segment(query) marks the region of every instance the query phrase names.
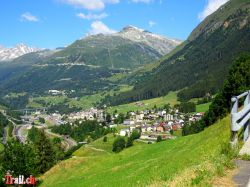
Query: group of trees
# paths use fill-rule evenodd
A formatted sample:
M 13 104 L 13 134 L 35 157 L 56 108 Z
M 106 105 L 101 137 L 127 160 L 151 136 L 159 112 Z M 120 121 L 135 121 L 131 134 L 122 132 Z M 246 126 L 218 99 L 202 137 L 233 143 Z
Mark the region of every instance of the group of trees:
M 63 135 L 68 135 L 77 141 L 83 141 L 87 139 L 88 137 L 94 140 L 95 140 L 113 131 L 109 128 L 104 128 L 104 126 L 100 125 L 99 122 L 95 121 L 76 121 L 73 125 L 69 124 L 69 123 L 58 126 L 54 126 L 52 129 L 52 132 L 57 133 Z
M 224 117 L 229 113 L 231 105 L 231 98 L 240 94 L 246 91 L 250 90 L 250 55 L 248 54 L 242 54 L 239 58 L 238 57 L 230 70 L 226 80 L 222 89 L 216 96 L 213 101 L 209 108 L 208 112 L 205 115 L 200 121 L 192 124 L 186 124 L 183 129 L 183 135 L 194 134 L 192 133 L 197 133 L 203 130 L 204 128 L 213 124 L 219 119 Z
M 8 141 L 3 152 L 0 162 L 1 173 L 0 175 L 4 175 L 9 170 L 14 176 L 23 175 L 26 177 L 30 175 L 36 176 L 43 173 L 47 171 L 55 164 L 60 160 L 63 159 L 62 154 L 63 152 L 59 145 L 56 141 L 49 139 L 46 135 L 44 131 L 36 129 L 37 128 L 33 127 L 29 134 L 28 139 L 29 139 L 28 143 L 24 144 L 15 139 Z
M 180 112 L 184 113 L 188 113 L 195 112 L 196 110 L 196 104 L 192 102 L 183 102 L 177 105 L 175 105 L 175 108 L 179 109 Z
M 112 151 L 117 153 L 121 151 L 125 148 L 127 148 L 133 146 L 133 144 L 134 140 L 139 139 L 141 135 L 140 131 L 138 130 L 134 130 L 131 135 L 127 138 L 127 142 L 124 137 L 120 137 L 120 136 L 116 138 L 113 144 L 113 148 Z
M 9 122 L 5 116 L 0 112 L 0 137 L 3 137 L 4 132 L 4 128 L 8 125 Z

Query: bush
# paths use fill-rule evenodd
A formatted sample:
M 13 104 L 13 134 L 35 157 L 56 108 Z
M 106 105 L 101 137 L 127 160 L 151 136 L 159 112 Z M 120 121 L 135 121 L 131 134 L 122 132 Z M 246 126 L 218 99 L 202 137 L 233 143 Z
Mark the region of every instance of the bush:
M 103 142 L 107 142 L 108 138 L 105 136 L 104 135 Z
M 125 148 L 126 142 L 124 138 L 123 137 L 119 137 L 117 138 L 116 138 L 113 144 L 113 148 L 112 151 L 117 153 L 121 151 Z
M 140 131 L 138 130 L 133 130 L 133 131 L 130 137 L 131 137 L 132 140 L 139 139 L 141 135 Z
M 157 142 L 161 142 L 162 140 L 162 136 L 157 136 Z
M 126 145 L 127 148 L 133 146 L 133 141 L 135 140 L 131 137 L 129 137 Z

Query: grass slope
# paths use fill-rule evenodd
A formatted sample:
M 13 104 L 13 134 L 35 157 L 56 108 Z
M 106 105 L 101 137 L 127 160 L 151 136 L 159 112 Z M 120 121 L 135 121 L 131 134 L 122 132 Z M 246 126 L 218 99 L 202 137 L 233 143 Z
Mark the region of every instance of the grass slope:
M 118 154 L 103 152 L 101 155 L 99 150 L 97 155 L 93 150 L 85 150 L 85 154 L 78 154 L 84 150 L 83 148 L 75 153 L 75 157 L 60 163 L 44 174 L 41 178 L 43 180 L 42 187 L 61 187 L 100 186 L 104 187 L 133 186 L 184 186 L 197 185 L 206 186 L 211 183 L 213 176 L 223 173 L 223 167 L 221 163 L 223 162 L 223 157 L 221 153 L 221 147 L 223 143 L 228 141 L 230 135 L 229 126 L 230 122 L 229 117 L 227 117 L 208 128 L 204 131 L 198 134 L 179 138 L 178 139 L 149 145 L 145 144 L 138 144 L 125 150 Z
M 137 111 L 148 109 L 152 109 L 154 106 L 155 105 L 158 107 L 163 107 L 164 105 L 168 103 L 172 106 L 173 106 L 178 103 L 177 98 L 177 92 L 168 92 L 170 93 L 165 96 L 156 98 L 147 100 L 145 100 L 139 102 L 144 104 L 141 106 L 139 106 L 136 102 L 122 105 L 114 106 L 115 107 L 110 107 L 108 111 L 112 113 L 113 112 L 116 110 L 119 112 L 117 113 L 125 113 L 131 111 Z
M 211 102 L 203 104 L 201 104 L 196 106 L 196 112 L 204 112 L 208 111 L 209 107 L 211 104 Z

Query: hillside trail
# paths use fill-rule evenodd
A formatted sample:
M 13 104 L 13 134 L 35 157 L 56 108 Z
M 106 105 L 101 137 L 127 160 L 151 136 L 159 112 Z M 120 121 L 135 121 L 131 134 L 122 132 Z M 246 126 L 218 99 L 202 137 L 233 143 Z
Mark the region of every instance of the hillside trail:
M 238 169 L 238 172 L 233 176 L 233 180 L 238 187 L 250 187 L 250 161 L 242 160 L 236 160 L 235 162 Z M 239 153 L 241 155 L 250 155 L 250 138 L 248 138 L 248 139 L 243 146 Z
M 238 169 L 238 172 L 233 176 L 233 180 L 237 186 L 238 187 L 250 187 L 250 161 L 240 160 L 236 160 L 235 162 Z

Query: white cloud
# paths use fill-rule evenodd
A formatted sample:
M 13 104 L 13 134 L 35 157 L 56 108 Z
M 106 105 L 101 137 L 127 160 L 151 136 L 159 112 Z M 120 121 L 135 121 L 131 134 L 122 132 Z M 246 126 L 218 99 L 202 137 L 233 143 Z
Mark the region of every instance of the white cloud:
M 208 16 L 214 12 L 220 7 L 224 4 L 230 0 L 208 0 L 207 4 L 204 10 L 200 13 L 198 17 L 201 21 L 205 19 Z
M 86 14 L 82 13 L 78 13 L 76 16 L 82 19 L 91 20 L 98 20 L 106 18 L 108 15 L 109 14 L 104 13 L 98 14 L 94 14 L 90 13 Z
M 119 0 L 103 0 L 104 3 L 116 4 L 120 2 Z
M 149 21 L 149 23 L 148 23 L 150 27 L 152 27 L 156 25 L 157 23 L 153 21 Z
M 132 0 L 132 2 L 137 3 L 150 3 L 154 1 L 155 0 Z
M 21 16 L 21 19 L 19 20 L 23 21 L 38 22 L 39 20 L 37 17 L 28 12 L 25 13 L 24 12 Z
M 89 35 L 94 35 L 102 33 L 103 34 L 110 34 L 118 32 L 114 30 L 109 28 L 109 27 L 102 22 L 100 21 L 94 21 L 91 25 L 91 29 L 88 34 Z
M 105 4 L 109 3 L 110 4 L 114 4 L 119 3 L 119 0 L 59 0 L 62 2 L 73 6 L 77 8 L 81 8 L 89 10 L 101 10 L 105 8 Z

